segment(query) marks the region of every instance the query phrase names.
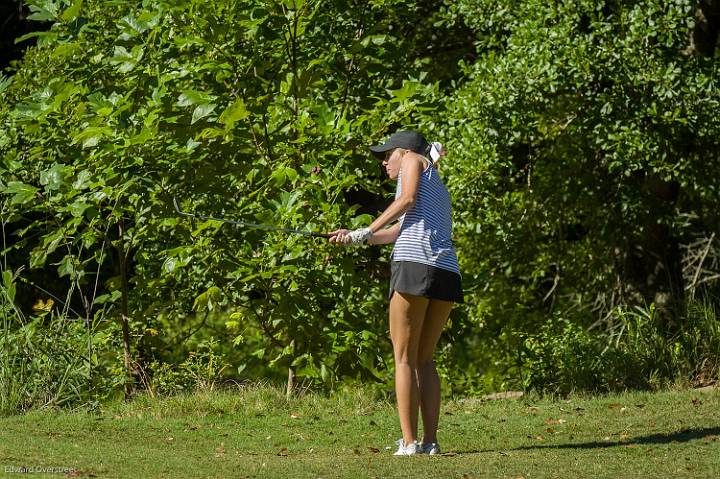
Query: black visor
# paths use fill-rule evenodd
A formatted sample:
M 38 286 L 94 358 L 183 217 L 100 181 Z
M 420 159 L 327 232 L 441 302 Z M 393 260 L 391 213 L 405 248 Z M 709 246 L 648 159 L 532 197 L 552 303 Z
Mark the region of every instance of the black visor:
M 426 155 L 429 145 L 421 134 L 413 131 L 406 130 L 393 133 L 384 144 L 369 147 L 370 151 L 376 155 L 381 156 L 386 152 L 395 148 L 402 148 L 410 150 L 422 155 Z

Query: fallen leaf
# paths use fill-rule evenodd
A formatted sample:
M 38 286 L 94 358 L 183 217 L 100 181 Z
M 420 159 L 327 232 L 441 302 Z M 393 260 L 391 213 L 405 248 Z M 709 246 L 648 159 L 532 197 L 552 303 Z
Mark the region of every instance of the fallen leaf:
M 166 437 L 166 442 L 170 442 L 174 441 L 174 438 L 170 436 L 171 437 Z
M 616 409 L 621 407 L 621 404 L 617 403 L 612 403 L 608 405 L 609 410 L 610 409 Z
M 528 410 L 529 413 L 535 415 L 537 415 L 538 414 L 540 409 L 537 407 L 529 407 Z
M 554 419 L 550 418 L 545 420 L 545 423 L 548 425 L 564 424 L 566 421 L 566 420 L 560 418 L 558 419 Z
M 525 394 L 521 391 L 506 391 L 508 392 L 503 392 L 486 395 L 481 398 L 482 400 L 487 401 L 491 400 L 512 399 L 522 398 Z
M 282 456 L 284 457 L 288 456 L 288 449 L 285 447 L 283 447 L 277 454 L 278 456 Z
M 368 447 L 368 450 L 374 453 L 378 453 L 381 451 L 377 448 L 373 447 Z
M 33 304 L 32 309 L 35 311 L 40 311 L 49 312 L 52 308 L 54 304 L 54 303 L 53 299 L 49 298 L 48 297 L 47 301 L 43 301 L 43 299 L 38 299 L 34 305 Z
M 353 452 L 355 455 L 359 455 L 361 454 L 360 450 L 356 447 L 357 448 L 353 448 Z
M 371 426 L 375 426 L 377 425 L 375 421 L 374 420 L 370 420 L 369 425 Z
M 546 430 L 546 432 L 551 433 L 551 434 L 554 433 L 554 429 L 549 427 Z
M 700 399 L 696 398 L 692 398 L 692 404 L 697 407 L 697 406 L 702 405 L 702 401 Z

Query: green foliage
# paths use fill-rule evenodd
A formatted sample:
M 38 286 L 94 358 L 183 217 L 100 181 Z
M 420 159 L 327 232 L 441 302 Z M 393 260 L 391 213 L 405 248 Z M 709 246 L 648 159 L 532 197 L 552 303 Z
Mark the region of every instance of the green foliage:
M 519 351 L 519 366 L 523 380 L 523 386 L 528 389 L 555 392 L 569 392 L 585 390 L 603 390 L 613 383 L 613 369 L 608 367 L 611 354 L 606 355 L 600 338 L 590 334 L 582 328 L 567 320 L 554 320 L 542 326 L 536 334 L 522 335 L 523 342 Z
M 720 323 L 716 315 L 717 300 L 709 297 L 705 297 L 700 300 L 688 302 L 684 316 L 685 321 L 681 329 L 669 338 L 666 333 L 667 328 L 657 310 L 653 307 L 630 310 L 619 309 L 617 313 L 617 324 L 609 338 L 610 344 L 616 350 L 620 369 L 618 377 L 623 384 L 639 387 L 656 387 L 664 385 L 669 379 L 687 383 L 699 383 L 703 384 L 714 381 L 720 371 Z
M 450 155 L 445 170 L 453 196 L 457 238 L 464 275 L 473 289 L 462 329 L 477 332 L 456 350 L 484 348 L 488 353 L 477 353 L 476 369 L 522 381 L 512 372 L 512 351 L 518 350 L 518 335 L 535 334 L 544 323 L 558 340 L 580 340 L 554 318 L 570 321 L 579 332 L 595 323 L 594 336 L 613 328 L 606 320 L 613 309 L 654 303 L 664 320 L 662 333 L 668 338 L 685 327 L 684 294 L 695 272 L 686 266 L 697 238 L 708 238 L 720 228 L 718 177 L 720 169 L 716 139 L 720 133 L 720 91 L 713 79 L 717 77 L 718 60 L 688 53 L 696 5 L 687 1 L 602 2 L 527 2 L 455 1 L 450 14 L 467 22 L 477 35 L 478 59 L 464 64 L 464 78 L 444 106 L 442 123 L 435 112 L 421 122 L 446 141 Z M 597 349 L 588 345 L 591 356 Z
M 3 225 L 9 225 L 4 270 L 24 269 L 7 304 L 26 310 L 38 286 L 68 295 L 65 311 L 112 333 L 116 356 L 106 362 L 113 389 L 133 379 L 158 392 L 211 386 L 224 379 L 258 375 L 284 381 L 289 367 L 303 379 L 334 388 L 338 381 L 389 381 L 385 290 L 388 273 L 387 253 L 376 248 L 339 249 L 316 239 L 179 218 L 171 201 L 178 196 L 183 210 L 313 231 L 365 225 L 392 197 L 365 148 L 397 127 L 415 127 L 446 144 L 449 155 L 441 170 L 453 197 L 455 232 L 468 303 L 454 312 L 437 361 L 444 380 L 457 393 L 524 387 L 556 391 L 649 385 L 649 378 L 714 375 L 717 342 L 704 342 L 696 331 L 711 331 L 712 319 L 700 321 L 683 292 L 694 291 L 707 254 L 693 250 L 720 229 L 719 195 L 717 58 L 693 54 L 688 44 L 696 22 L 693 2 L 526 1 L 256 1 L 145 0 L 131 3 L 106 0 L 31 0 L 32 18 L 52 22 L 50 31 L 25 36 L 39 39 L 13 71 L 0 76 L 0 185 Z M 129 343 L 128 379 L 117 366 L 122 341 Z M 8 334 L 20 331 L 19 314 L 8 315 Z M 666 354 L 683 331 L 695 339 Z M 634 306 L 653 305 L 653 314 L 634 317 Z M 712 270 L 703 285 L 716 286 Z
M 617 308 L 612 315 L 613 328 L 603 334 L 587 330 L 567 320 L 555 320 L 547 322 L 537 332 L 516 334 L 523 341 L 518 345 L 517 368 L 527 389 L 566 394 L 579 391 L 592 391 L 605 392 L 630 388 L 648 388 L 657 389 L 674 384 L 688 385 L 714 383 L 720 370 L 720 325 L 716 313 L 717 301 L 709 297 L 688 302 L 680 330 L 668 338 L 666 325 L 655 307 Z
M 368 249 L 342 251 L 313 239 L 181 219 L 172 212 L 172 196 L 179 196 L 183 209 L 288 227 L 319 231 L 364 225 L 368 220 L 348 198 L 360 188 L 380 199 L 388 194 L 365 148 L 385 134 L 389 125 L 409 123 L 438 85 L 422 70 L 426 40 L 411 32 L 396 7 L 407 6 L 412 17 L 424 18 L 424 9 L 407 2 L 256 2 L 145 1 L 134 5 L 111 1 L 61 2 L 37 0 L 30 3 L 34 18 L 53 21 L 53 27 L 20 63 L 0 103 L 2 191 L 8 199 L 3 215 L 13 226 L 10 255 L 35 270 L 53 271 L 76 290 L 74 300 L 88 318 L 101 308 L 105 321 L 128 321 L 133 353 L 145 366 L 182 359 L 194 345 L 175 343 L 190 323 L 201 322 L 208 313 L 228 314 L 236 335 L 223 334 L 223 353 L 239 360 L 231 369 L 281 374 L 289 366 L 300 375 L 328 384 L 342 377 L 374 377 L 383 353 L 384 279 L 388 264 Z
M 3 283 L 0 287 L 0 388 L 0 414 L 9 415 L 35 408 L 53 408 L 71 406 L 94 407 L 108 396 L 123 376 L 117 372 L 119 363 L 113 338 L 118 335 L 110 325 L 101 330 L 97 324 L 87 325 L 66 315 L 57 315 L 50 311 L 40 310 L 28 319 L 14 304 L 17 275 L 3 271 Z

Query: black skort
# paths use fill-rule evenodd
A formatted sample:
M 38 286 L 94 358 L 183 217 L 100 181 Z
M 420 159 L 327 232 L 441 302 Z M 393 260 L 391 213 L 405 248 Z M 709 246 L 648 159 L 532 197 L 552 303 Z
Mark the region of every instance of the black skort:
M 391 274 L 389 294 L 390 299 L 394 291 L 428 298 L 460 303 L 464 301 L 460 275 L 451 271 L 420 263 L 405 261 L 391 261 Z

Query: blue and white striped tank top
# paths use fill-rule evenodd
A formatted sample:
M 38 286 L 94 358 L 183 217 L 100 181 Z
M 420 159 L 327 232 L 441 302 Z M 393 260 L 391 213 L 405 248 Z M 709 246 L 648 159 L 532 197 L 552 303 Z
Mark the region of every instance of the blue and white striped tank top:
M 426 264 L 460 274 L 456 253 L 452 241 L 452 233 L 451 206 L 449 193 L 437 172 L 428 162 L 428 167 L 421 173 L 415 204 L 400 217 L 400 232 L 391 255 L 391 261 L 406 261 Z M 395 198 L 399 198 L 402 191 L 401 173 L 398 177 Z

